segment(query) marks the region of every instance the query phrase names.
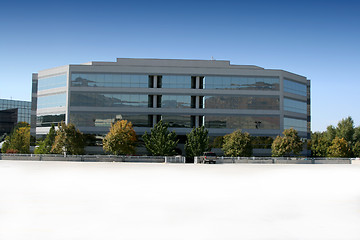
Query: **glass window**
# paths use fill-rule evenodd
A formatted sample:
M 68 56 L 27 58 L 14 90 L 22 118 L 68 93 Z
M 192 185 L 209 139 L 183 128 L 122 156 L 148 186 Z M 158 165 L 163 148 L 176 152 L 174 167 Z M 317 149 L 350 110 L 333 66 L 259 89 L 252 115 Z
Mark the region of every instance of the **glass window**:
M 234 89 L 255 90 L 279 90 L 279 78 L 275 77 L 255 77 L 235 76 L 206 76 L 204 79 L 204 89 Z
M 37 116 L 37 120 L 36 125 L 38 127 L 48 127 L 52 125 L 53 123 L 56 127 L 60 122 L 61 124 L 61 121 L 65 121 L 65 114 L 59 114 L 57 115 L 49 115 Z
M 298 131 L 306 132 L 307 130 L 307 120 L 296 119 L 290 118 L 285 117 L 284 120 L 284 129 L 288 129 L 293 128 Z
M 100 93 L 76 92 L 71 92 L 70 104 L 71 106 L 106 107 L 148 107 L 148 99 L 149 101 L 148 95 L 134 94 L 116 94 L 108 93 L 110 94 Z
M 293 80 L 284 79 L 284 91 L 286 92 L 295 94 L 303 96 L 307 96 L 307 85 L 305 84 L 300 83 L 292 81 Z
M 164 108 L 190 108 L 191 106 L 191 98 L 190 96 L 172 95 L 162 95 L 161 102 L 161 107 Z
M 280 129 L 280 116 L 213 116 L 205 115 L 205 128 L 218 128 L 241 129 L 276 129 L 274 130 Z
M 161 79 L 161 87 L 164 88 L 191 88 L 192 84 L 191 86 L 192 81 L 191 80 L 191 76 L 173 75 L 163 75 Z
M 176 128 L 190 128 L 194 127 L 194 122 L 191 120 L 191 116 L 189 115 L 162 115 L 161 118 L 163 122 L 169 124 L 169 127 Z
M 98 73 L 72 73 L 71 78 L 71 86 L 75 87 L 79 86 L 92 87 L 114 87 L 135 88 L 148 88 L 149 80 L 148 75 L 123 74 Z
M 95 113 L 89 112 L 70 112 L 70 121 L 77 126 L 82 127 L 110 127 L 112 122 L 113 124 L 117 120 L 127 120 L 132 123 L 134 127 L 151 127 L 151 122 L 152 118 L 149 118 L 148 115 L 130 114 L 122 114 L 118 112 L 109 112 L 103 113 L 93 112 Z
M 40 96 L 38 97 L 37 108 L 39 109 L 48 108 L 61 107 L 65 107 L 66 105 L 66 93 L 59 93 L 61 94 L 57 94 L 45 96 Z
M 42 78 L 38 79 L 38 91 L 51 89 L 62 87 L 66 87 L 67 80 L 67 76 L 65 74 L 63 75 L 55 76 L 46 78 Z
M 307 114 L 307 102 L 304 102 L 287 98 L 284 98 L 284 109 L 285 111 L 289 111 L 298 113 Z
M 250 109 L 271 110 L 279 110 L 279 97 L 277 96 L 221 96 L 205 96 L 204 98 L 205 104 L 205 108 L 214 109 Z

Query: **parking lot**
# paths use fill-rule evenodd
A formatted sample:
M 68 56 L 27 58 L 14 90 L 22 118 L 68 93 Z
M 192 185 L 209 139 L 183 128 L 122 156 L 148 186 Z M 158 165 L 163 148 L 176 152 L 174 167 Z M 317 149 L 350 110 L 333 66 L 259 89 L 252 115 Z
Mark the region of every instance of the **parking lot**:
M 360 164 L 347 165 L 343 164 L 320 165 L 228 164 L 208 164 L 204 165 L 151 163 L 73 162 L 7 161 L 1 160 L 0 167 L 0 239 L 35 239 L 40 240 L 59 239 L 168 239 L 237 239 L 360 239 Z

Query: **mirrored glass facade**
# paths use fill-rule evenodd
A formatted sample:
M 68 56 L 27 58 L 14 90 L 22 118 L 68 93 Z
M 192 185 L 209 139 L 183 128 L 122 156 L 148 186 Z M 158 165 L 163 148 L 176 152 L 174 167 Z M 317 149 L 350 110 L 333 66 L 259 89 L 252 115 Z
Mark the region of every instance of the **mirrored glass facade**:
M 134 88 L 148 88 L 148 83 L 149 79 L 148 75 L 126 74 L 121 74 L 99 73 L 73 73 L 71 76 L 71 86 L 76 87 L 111 87 Z
M 280 116 L 205 116 L 205 128 L 217 128 L 240 129 L 269 129 L 280 130 Z
M 162 95 L 161 100 L 161 108 L 190 108 L 191 106 L 191 96 L 175 95 Z
M 0 110 L 17 109 L 17 122 L 26 122 L 30 124 L 31 114 L 31 102 L 15 100 L 0 99 Z
M 204 89 L 227 89 L 250 90 L 272 90 L 279 91 L 279 78 L 275 77 L 255 77 L 235 76 L 231 77 L 225 76 L 205 76 L 204 81 Z
M 284 110 L 287 111 L 294 112 L 298 113 L 307 114 L 307 102 L 304 102 L 287 98 L 284 98 Z
M 176 128 L 190 128 L 194 127 L 194 121 L 192 121 L 192 119 L 190 115 L 162 115 L 161 117 L 162 121 L 170 125 L 169 126 L 169 127 Z
M 37 117 L 37 121 L 36 124 L 38 127 L 49 127 L 52 125 L 56 126 L 63 121 L 65 121 L 65 114 L 57 114 L 53 115 L 42 115 Z
M 58 94 L 51 95 L 45 96 L 39 96 L 38 98 L 37 105 L 37 109 L 51 108 L 60 107 L 66 107 L 66 93 L 60 93 Z
M 295 130 L 305 132 L 307 131 L 307 120 L 296 119 L 292 118 L 285 117 L 284 120 L 284 129 L 294 128 Z
M 107 93 L 75 92 L 71 92 L 70 102 L 72 106 L 76 106 L 99 107 L 123 107 L 148 108 L 148 95 L 134 94 L 125 94 Z
M 205 108 L 214 109 L 248 109 L 271 110 L 279 110 L 279 96 L 204 96 L 204 104 Z
M 160 82 L 161 82 L 161 88 L 191 88 L 191 76 L 173 75 L 162 75 L 162 77 L 157 80 Z
M 284 91 L 290 93 L 299 95 L 303 96 L 307 96 L 307 85 L 305 84 L 300 83 L 286 79 L 283 80 L 284 86 Z
M 103 113 L 99 112 L 71 112 L 70 117 L 70 121 L 77 126 L 84 127 L 110 127 L 112 122 L 113 124 L 117 120 L 126 120 L 131 121 L 134 127 L 150 127 L 152 120 L 152 116 L 141 114 L 124 114 L 117 112 L 107 112 Z
M 53 89 L 67 86 L 67 77 L 64 73 L 63 75 L 54 76 L 45 78 L 40 78 L 38 81 L 38 89 L 39 91 Z

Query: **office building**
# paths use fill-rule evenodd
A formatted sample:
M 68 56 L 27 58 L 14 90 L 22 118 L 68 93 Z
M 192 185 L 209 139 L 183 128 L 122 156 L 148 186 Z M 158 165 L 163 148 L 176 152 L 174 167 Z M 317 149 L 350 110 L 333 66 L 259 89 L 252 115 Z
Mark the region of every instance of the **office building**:
M 31 112 L 31 102 L 26 101 L 12 100 L 4 99 L 0 99 L 0 137 L 6 133 L 7 134 L 11 133 L 11 132 L 15 125 L 19 122 L 26 122 L 30 124 Z
M 36 105 L 33 110 L 37 112 L 36 135 L 47 134 L 51 124 L 56 124 L 62 121 L 74 123 L 83 133 L 103 135 L 107 133 L 111 123 L 118 119 L 125 119 L 131 121 L 139 135 L 150 131 L 151 127 L 161 119 L 168 124 L 179 135 L 184 135 L 190 132 L 193 127 L 204 125 L 209 131 L 210 136 L 222 136 L 238 129 L 248 132 L 254 136 L 269 136 L 274 137 L 281 134 L 283 130 L 291 127 L 297 130 L 302 138 L 310 138 L 310 81 L 305 77 L 282 70 L 265 69 L 257 66 L 247 65 L 232 65 L 229 61 L 205 60 L 141 59 L 128 59 L 120 58 L 115 62 L 92 62 L 81 64 L 74 64 L 43 70 L 33 75 L 33 103 L 37 101 Z

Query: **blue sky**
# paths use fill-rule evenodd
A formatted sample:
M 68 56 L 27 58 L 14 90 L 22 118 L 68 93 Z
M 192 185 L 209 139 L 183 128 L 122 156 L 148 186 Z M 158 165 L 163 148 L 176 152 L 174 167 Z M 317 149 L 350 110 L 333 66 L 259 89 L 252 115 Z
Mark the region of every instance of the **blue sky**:
M 30 100 L 31 90 L 31 73 L 57 66 L 94 61 L 115 61 L 117 57 L 140 58 L 208 59 L 212 57 L 218 60 L 230 60 L 232 64 L 255 65 L 270 69 L 281 69 L 305 76 L 312 80 L 312 131 L 324 131 L 328 125 L 333 124 L 348 116 L 352 116 L 356 125 L 360 125 L 360 112 L 357 107 L 360 78 L 358 73 L 360 66 L 360 1 L 214 1 L 101 1 L 97 2 L 85 1 L 65 1 L 60 2 L 44 1 L 9 1 L 0 5 L 0 98 L 24 100 Z

